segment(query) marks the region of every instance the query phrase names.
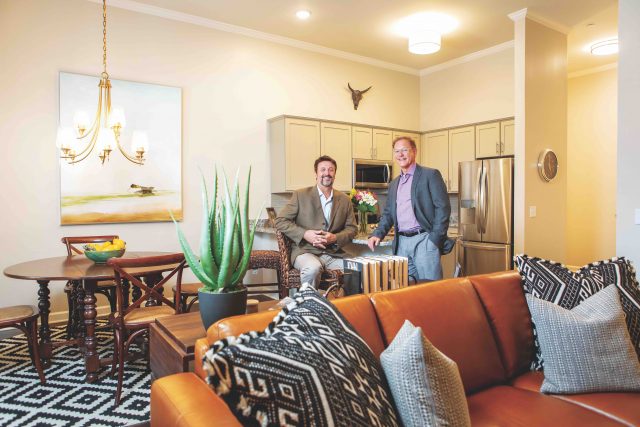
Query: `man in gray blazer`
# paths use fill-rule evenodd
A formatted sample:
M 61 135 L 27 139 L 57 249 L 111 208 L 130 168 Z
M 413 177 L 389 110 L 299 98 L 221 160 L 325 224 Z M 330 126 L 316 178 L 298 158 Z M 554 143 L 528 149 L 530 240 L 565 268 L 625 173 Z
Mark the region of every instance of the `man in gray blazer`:
M 343 249 L 355 236 L 357 229 L 355 217 L 350 199 L 343 193 L 333 189 L 337 165 L 335 160 L 328 156 L 322 156 L 313 163 L 316 177 L 316 185 L 295 191 L 289 201 L 280 211 L 275 221 L 276 228 L 292 240 L 291 261 L 294 268 L 300 270 L 302 284 L 308 282 L 316 288 L 322 269 L 343 269 L 342 258 L 347 254 Z
M 409 275 L 419 280 L 437 280 L 442 278 L 442 267 L 440 261 L 440 252 L 446 240 L 451 208 L 445 183 L 439 170 L 420 166 L 416 162 L 417 147 L 415 143 L 410 137 L 398 137 L 393 142 L 394 157 L 401 169 L 401 174 L 390 183 L 385 209 L 377 227 L 368 241 L 369 248 L 373 251 L 380 241 L 389 231 L 392 225 L 395 227 L 395 236 L 393 244 L 393 253 L 409 258 Z

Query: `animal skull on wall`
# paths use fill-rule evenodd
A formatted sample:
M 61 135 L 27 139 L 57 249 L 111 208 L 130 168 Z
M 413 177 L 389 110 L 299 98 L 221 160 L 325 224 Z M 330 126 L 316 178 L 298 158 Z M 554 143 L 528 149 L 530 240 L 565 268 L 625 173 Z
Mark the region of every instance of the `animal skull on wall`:
M 357 110 L 359 104 L 362 99 L 364 93 L 365 93 L 373 87 L 371 86 L 364 90 L 356 90 L 352 88 L 351 87 L 349 83 L 348 84 L 348 88 L 350 89 L 354 106 L 354 110 Z

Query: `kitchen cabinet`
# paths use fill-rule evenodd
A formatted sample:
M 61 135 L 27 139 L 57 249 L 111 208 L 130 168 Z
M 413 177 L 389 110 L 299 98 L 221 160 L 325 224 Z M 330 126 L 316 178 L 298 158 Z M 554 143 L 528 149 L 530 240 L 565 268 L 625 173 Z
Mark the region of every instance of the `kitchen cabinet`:
M 271 184 L 271 192 L 286 192 L 313 185 L 314 180 L 313 167 L 314 162 L 320 155 L 320 121 L 281 117 L 270 121 Z
M 375 159 L 380 160 L 391 162 L 393 161 L 393 149 L 392 151 L 393 131 L 384 129 L 373 128 L 373 144 Z
M 395 141 L 398 137 L 405 136 L 411 138 L 416 143 L 417 149 L 417 156 L 416 161 L 420 163 L 420 158 L 422 149 L 421 145 L 421 135 L 416 133 L 407 132 L 399 131 L 394 131 L 392 137 L 392 141 Z M 393 178 L 399 176 L 401 171 L 399 166 L 394 162 L 393 169 Z
M 424 134 L 422 140 L 422 152 L 419 163 L 422 165 L 439 170 L 448 188 L 449 188 L 449 131 L 446 130 L 442 131 Z
M 514 120 L 506 120 L 488 123 L 480 125 L 476 125 L 476 158 L 482 158 L 514 155 Z
M 466 126 L 468 127 L 449 129 L 449 167 L 448 192 L 458 192 L 458 166 L 459 162 L 475 160 L 475 131 L 474 126 Z
M 441 255 L 441 262 L 443 273 L 443 279 L 448 279 L 454 277 L 455 269 L 457 261 L 457 244 L 450 253 L 446 255 Z
M 352 159 L 351 155 L 352 149 L 352 127 L 349 125 L 327 122 L 322 122 L 320 126 L 320 151 L 322 155 L 327 155 L 336 160 L 338 167 L 334 184 L 335 188 L 341 191 L 349 191 L 352 187 Z
M 501 129 L 502 151 L 502 155 L 506 156 L 509 155 L 514 155 L 514 149 L 515 129 L 514 120 L 509 120 L 500 122 Z
M 372 144 L 373 140 L 373 133 L 372 128 L 366 127 L 352 126 L 352 158 L 369 159 L 375 158 L 373 156 L 373 148 Z

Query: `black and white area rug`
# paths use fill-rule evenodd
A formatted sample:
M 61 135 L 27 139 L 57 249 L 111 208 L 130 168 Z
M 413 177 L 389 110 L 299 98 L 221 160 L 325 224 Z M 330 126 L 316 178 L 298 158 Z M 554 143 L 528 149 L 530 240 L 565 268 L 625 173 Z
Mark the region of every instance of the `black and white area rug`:
M 118 407 L 114 408 L 115 379 L 108 376 L 108 367 L 102 368 L 98 382 L 91 384 L 85 383 L 84 359 L 75 347 L 59 347 L 55 349 L 51 366 L 45 369 L 46 385 L 40 384 L 36 371 L 30 359 L 25 336 L 22 334 L 0 340 L 0 426 L 75 426 L 127 426 L 149 420 L 150 386 L 150 372 L 144 359 L 128 362 L 125 366 L 122 400 Z M 112 331 L 97 331 L 98 347 L 101 357 L 110 356 L 112 352 Z M 52 338 L 63 339 L 64 331 L 62 327 L 52 328 Z

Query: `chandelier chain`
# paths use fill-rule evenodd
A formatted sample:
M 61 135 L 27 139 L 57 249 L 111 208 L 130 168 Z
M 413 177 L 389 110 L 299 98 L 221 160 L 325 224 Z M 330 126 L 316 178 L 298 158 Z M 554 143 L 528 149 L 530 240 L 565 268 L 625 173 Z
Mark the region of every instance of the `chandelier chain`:
M 106 19 L 106 0 L 103 0 L 103 73 L 103 77 L 107 77 L 108 79 L 107 66 L 107 49 L 106 28 L 107 24 Z

